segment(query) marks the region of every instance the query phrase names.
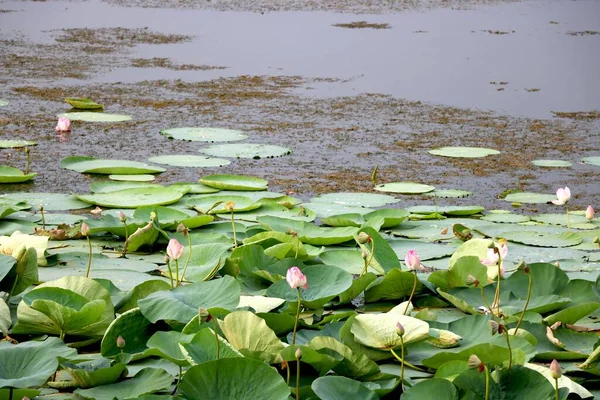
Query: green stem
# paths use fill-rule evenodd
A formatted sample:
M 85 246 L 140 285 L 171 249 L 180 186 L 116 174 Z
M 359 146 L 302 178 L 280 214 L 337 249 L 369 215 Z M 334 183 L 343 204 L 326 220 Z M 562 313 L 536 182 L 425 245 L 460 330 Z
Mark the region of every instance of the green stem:
M 433 192 L 435 201 L 436 219 L 439 219 L 438 206 L 438 197 L 436 191 L 434 190 Z
M 300 384 L 300 359 L 297 359 L 296 362 L 297 366 L 296 385 L 296 400 L 299 400 L 300 398 L 300 394 L 299 390 Z
M 124 222 L 123 222 L 125 229 L 125 239 L 124 246 L 123 250 L 121 254 L 121 257 L 125 257 L 125 256 L 127 252 L 127 247 L 129 235 L 128 234 L 128 229 L 126 221 Z
M 15 281 L 14 281 L 10 291 L 6 299 L 6 303 L 8 306 L 8 302 L 13 293 L 14 289 L 15 290 L 17 283 L 19 279 L 19 275 L 17 274 L 15 277 Z
M 218 327 L 217 323 L 216 318 L 213 318 L 214 324 L 214 329 L 215 333 L 216 343 L 217 355 L 216 353 L 217 361 L 220 357 L 220 343 L 218 335 Z
M 401 336 L 400 335 L 401 347 L 401 385 L 404 392 L 404 371 L 405 361 L 404 363 L 405 353 L 403 337 Z
M 61 329 L 59 336 L 60 339 L 63 340 L 64 340 L 65 334 L 66 333 L 62 330 Z
M 9 387 L 9 400 L 13 400 L 13 389 L 14 391 L 13 387 Z
M 528 284 L 528 289 L 526 301 L 524 308 L 519 318 L 519 320 L 515 328 L 514 334 L 516 335 L 519 328 L 522 322 L 523 318 L 528 306 L 530 300 L 532 288 L 532 274 L 531 270 L 529 270 L 528 275 L 529 279 Z
M 371 237 L 371 254 L 367 262 L 366 261 L 365 274 L 366 272 L 366 268 L 368 268 L 368 266 L 372 261 L 374 257 L 375 242 Z
M 175 260 L 176 266 L 175 270 L 176 272 L 176 276 L 175 283 L 177 287 L 179 284 L 179 272 L 178 259 Z
M 555 399 L 558 400 L 559 400 L 559 393 L 558 380 L 559 379 L 555 378 Z
M 188 232 L 187 237 L 188 235 L 188 243 L 189 251 L 181 277 L 181 282 L 183 282 L 189 263 L 191 259 L 192 253 L 192 245 L 191 236 Z
M 497 269 L 498 268 L 497 286 L 494 299 L 492 306 L 496 308 L 497 316 L 500 317 L 500 288 L 501 272 L 502 258 L 500 254 L 500 249 L 496 248 L 495 246 L 495 251 L 497 251 L 498 257 Z M 492 313 L 493 315 L 493 310 L 490 310 Z
M 179 371 L 177 380 L 176 385 L 172 394 L 173 396 L 177 391 L 181 380 L 182 372 L 182 366 L 177 366 L 179 367 Z
M 490 387 L 489 383 L 490 375 L 489 370 L 487 366 L 484 366 L 484 368 L 486 376 L 486 387 L 485 396 L 485 400 L 489 400 L 489 387 Z
M 89 249 L 88 263 L 85 277 L 88 278 L 89 278 L 89 274 L 91 269 L 92 259 L 92 249 L 91 240 L 89 236 L 87 236 L 88 245 Z
M 299 258 L 298 257 L 300 243 L 300 239 L 296 237 L 296 244 L 295 259 Z
M 570 217 L 569 212 L 568 205 L 565 205 L 566 210 L 567 222 L 567 226 L 569 232 L 570 230 Z
M 297 312 L 296 313 L 294 326 L 292 340 L 292 345 L 294 345 L 295 344 L 297 328 L 299 318 L 301 303 L 301 297 L 300 288 L 297 288 L 298 300 Z
M 231 214 L 231 218 L 233 234 L 234 244 L 234 249 L 237 248 L 237 238 L 235 225 L 234 218 L 234 213 L 232 210 Z
M 412 299 L 416 289 L 417 283 L 417 274 L 415 270 L 414 272 L 414 281 L 412 290 L 409 298 L 405 309 L 403 315 L 407 315 L 406 314 L 408 311 Z
M 171 270 L 170 262 L 168 262 L 166 263 L 168 268 L 170 281 L 171 287 L 173 288 L 175 287 L 174 284 L 172 269 Z
M 43 229 L 45 232 L 46 228 L 45 217 L 43 206 L 40 206 L 40 211 L 42 222 Z
M 286 360 L 287 381 L 287 384 L 289 387 L 290 383 L 290 370 L 289 363 L 288 365 Z
M 506 336 L 507 346 L 509 351 L 508 366 L 508 371 L 509 375 L 510 375 L 512 367 L 512 350 L 511 348 L 509 334 L 507 330 L 505 328 L 504 332 Z
M 415 366 L 407 361 L 405 361 L 402 363 L 411 368 L 421 372 L 425 372 L 427 371 L 423 369 Z M 394 349 L 390 349 L 390 350 L 393 355 L 398 361 L 402 362 L 402 358 L 397 355 L 393 350 Z
M 366 274 L 368 266 L 368 262 L 366 258 L 364 260 L 364 265 L 362 270 L 361 271 L 360 276 L 364 276 L 362 275 Z

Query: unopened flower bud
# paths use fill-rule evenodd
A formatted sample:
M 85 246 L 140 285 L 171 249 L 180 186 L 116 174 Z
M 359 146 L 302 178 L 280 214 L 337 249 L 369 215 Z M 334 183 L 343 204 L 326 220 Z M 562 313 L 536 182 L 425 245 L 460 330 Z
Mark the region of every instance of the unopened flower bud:
M 183 236 L 187 236 L 189 233 L 189 229 L 182 223 L 180 223 L 177 227 L 176 231 L 184 234 L 183 235 Z
M 225 207 L 226 211 L 231 212 L 235 211 L 234 210 L 235 204 L 233 201 L 228 201 L 225 203 Z
M 562 375 L 562 371 L 560 366 L 556 359 L 555 359 L 551 362 L 550 367 L 550 374 L 553 379 L 559 379 Z
M 590 205 L 589 205 L 586 210 L 585 215 L 586 218 L 591 221 L 594 218 L 595 214 L 594 208 Z
M 366 252 L 364 251 L 362 251 L 361 254 L 362 259 L 366 260 L 368 256 Z
M 490 327 L 491 327 L 492 335 L 494 335 L 499 332 L 499 329 L 500 325 L 495 321 L 489 321 Z
M 201 323 L 208 322 L 212 319 L 212 317 L 209 312 L 205 309 L 203 308 L 198 309 L 199 319 Z
M 300 347 L 298 347 L 295 352 L 295 356 L 296 360 L 300 360 L 302 356 L 302 351 Z
M 125 223 L 127 219 L 127 217 L 123 212 L 119 212 L 118 215 L 120 222 Z
M 123 349 L 125 347 L 126 343 L 123 337 L 122 336 L 118 336 L 117 341 L 116 339 L 116 344 L 119 349 Z
M 405 328 L 403 326 L 400 322 L 397 322 L 396 327 L 396 334 L 400 337 L 402 337 L 403 336 L 405 332 Z
M 371 237 L 365 232 L 360 232 L 357 237 L 357 240 L 359 244 L 363 244 L 368 243 L 371 241 Z
M 478 287 L 480 282 L 476 279 L 473 275 L 469 274 L 466 279 L 466 284 L 470 286 L 473 285 L 474 287 Z
M 89 235 L 90 231 L 90 229 L 88 225 L 84 222 L 81 225 L 80 231 L 82 235 L 87 237 Z
M 471 369 L 477 369 L 480 374 L 485 368 L 485 366 L 478 356 L 474 354 L 473 354 L 469 357 L 468 362 L 468 367 Z

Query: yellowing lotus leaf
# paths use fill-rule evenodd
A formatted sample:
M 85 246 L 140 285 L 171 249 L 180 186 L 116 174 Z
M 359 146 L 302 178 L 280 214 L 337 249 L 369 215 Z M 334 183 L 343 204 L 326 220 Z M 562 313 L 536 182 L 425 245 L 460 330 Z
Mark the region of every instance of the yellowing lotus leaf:
M 37 261 L 39 266 L 47 266 L 47 261 L 45 257 L 45 252 L 48 246 L 49 236 L 39 236 L 24 234 L 20 231 L 16 231 L 10 236 L 0 236 L 0 254 L 12 256 L 19 259 L 18 255 L 23 253 L 23 247 L 26 249 L 35 248 L 37 255 Z

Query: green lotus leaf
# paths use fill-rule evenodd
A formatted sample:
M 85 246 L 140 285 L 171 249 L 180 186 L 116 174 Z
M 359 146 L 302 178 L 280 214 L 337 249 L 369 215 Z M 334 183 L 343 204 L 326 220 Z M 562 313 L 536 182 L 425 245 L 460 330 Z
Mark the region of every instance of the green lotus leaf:
M 417 400 L 429 398 L 433 399 L 434 398 L 438 400 L 459 400 L 458 392 L 456 387 L 453 383 L 446 379 L 438 378 L 433 378 L 431 379 L 424 380 L 409 388 L 403 393 L 402 398 L 404 400 Z
M 512 193 L 507 195 L 503 200 L 514 203 L 544 204 L 556 199 L 556 194 L 548 194 L 528 192 L 521 192 L 517 193 Z
M 144 182 L 126 181 L 95 181 L 90 184 L 90 189 L 92 193 L 106 193 L 118 191 L 126 189 L 136 188 L 155 187 L 161 187 L 161 185 L 153 183 Z M 186 190 L 180 190 L 184 192 Z
M 429 323 L 409 316 L 404 315 L 405 305 L 403 304 L 395 307 L 387 313 L 373 314 L 363 314 L 356 316 L 352 324 L 351 331 L 358 343 L 370 347 L 382 350 L 388 350 L 398 348 L 401 344 L 401 339 L 396 332 L 396 324 L 400 322 L 406 331 L 402 337 L 405 345 L 423 340 L 429 337 Z
M 250 176 L 222 174 L 217 174 L 215 175 L 210 175 L 200 178 L 199 182 L 207 186 L 208 186 L 224 190 L 251 191 L 259 191 L 266 190 L 268 183 L 266 180 L 259 178 Z
M 523 215 L 514 214 L 508 213 L 491 213 L 481 217 L 481 220 L 497 223 L 508 223 L 506 224 L 515 223 L 521 223 L 525 222 L 530 221 L 530 217 Z
M 112 357 L 121 353 L 132 354 L 142 353 L 148 349 L 147 342 L 157 330 L 158 328 L 152 324 L 145 318 L 139 308 L 134 308 L 121 314 L 111 323 L 102 339 L 101 346 L 101 353 L 103 357 Z M 125 347 L 121 349 L 117 345 L 117 340 L 120 335 L 125 341 Z
M 171 289 L 171 285 L 167 281 L 155 279 L 151 279 L 141 283 L 137 285 L 130 291 L 125 299 L 121 302 L 117 308 L 117 312 L 121 314 L 129 310 L 133 309 L 137 307 L 137 302 L 142 299 L 153 293 L 158 291 L 162 291 Z
M 363 384 L 355 380 L 341 376 L 326 376 L 315 379 L 312 384 L 311 387 L 317 396 L 323 400 L 346 400 L 350 398 L 358 398 L 366 400 L 378 400 L 379 396 L 373 391 L 368 388 Z
M 434 190 L 423 194 L 423 196 L 431 197 L 444 198 L 459 198 L 468 197 L 474 193 L 469 191 L 464 190 L 452 189 L 436 189 Z
M 292 150 L 291 149 L 275 145 L 259 144 L 246 143 L 244 144 L 228 144 L 214 145 L 201 149 L 200 152 L 207 155 L 218 157 L 241 158 L 259 159 L 280 157 L 292 154 Z
M 428 280 L 440 288 L 444 290 L 457 287 L 467 287 L 468 278 L 472 277 L 482 286 L 486 285 L 488 280 L 488 268 L 482 265 L 479 258 L 474 256 L 465 256 L 460 258 L 446 271 L 436 271 L 429 276 Z
M 443 147 L 441 148 L 433 149 L 428 151 L 429 155 L 430 154 L 446 157 L 459 158 L 477 158 L 484 157 L 490 155 L 496 155 L 501 153 L 496 150 L 487 148 L 473 147 Z
M 149 221 L 153 211 L 157 216 L 158 223 L 161 229 L 170 230 L 175 230 L 180 223 L 182 223 L 189 229 L 193 229 L 207 224 L 213 221 L 215 217 L 208 215 L 199 215 L 195 212 L 190 210 L 181 210 L 170 207 L 156 206 L 145 206 L 141 207 L 138 207 L 133 214 L 134 218 Z
M 16 192 L 3 195 L 0 195 L 0 201 L 4 199 L 15 200 L 21 202 L 28 202 L 35 210 L 39 209 L 40 204 L 47 211 L 75 210 L 89 207 L 89 204 L 78 200 L 73 196 L 68 194 L 54 193 L 34 193 Z
M 258 353 L 261 359 L 273 360 L 274 356 L 284 349 L 284 345 L 279 339 L 272 329 L 268 327 L 266 321 L 249 311 L 234 311 L 226 316 L 223 320 L 219 320 L 219 326 L 229 343 L 240 352 L 251 355 Z
M 65 117 L 72 121 L 97 122 L 115 123 L 118 122 L 130 121 L 132 117 L 128 115 L 118 114 L 105 113 L 101 112 L 70 112 L 66 113 L 60 114 L 56 117 Z
M 127 365 L 123 363 L 117 363 L 111 366 L 110 360 L 103 358 L 91 361 L 83 362 L 76 364 L 68 362 L 62 362 L 61 365 L 71 376 L 82 389 L 109 384 L 116 382 L 125 370 Z
M 198 365 L 210 361 L 227 358 L 241 358 L 245 357 L 227 341 L 220 336 L 216 337 L 219 341 L 219 348 L 217 348 L 214 331 L 209 328 L 203 328 L 195 334 L 189 343 L 179 343 L 180 349 L 186 360 L 192 365 Z
M 230 243 L 225 244 L 221 243 L 205 243 L 207 244 L 192 245 L 191 252 L 191 256 L 184 279 L 189 282 L 199 282 L 211 279 L 217 271 L 217 269 L 223 266 L 226 253 L 231 246 Z M 179 263 L 180 273 L 183 273 L 182 269 L 184 264 L 181 260 L 188 260 L 190 249 L 186 246 Z M 168 270 L 163 272 L 168 276 Z M 170 266 L 174 269 L 174 263 Z
M 333 203 L 347 206 L 362 207 L 379 207 L 399 202 L 401 200 L 392 196 L 372 193 L 348 192 L 339 192 L 337 193 L 328 193 L 317 196 L 310 199 L 311 202 L 324 203 Z
M 322 354 L 331 356 L 340 361 L 332 369 L 339 374 L 351 378 L 365 378 L 380 373 L 380 368 L 375 362 L 365 355 L 359 352 L 355 352 L 349 347 L 332 337 L 318 336 L 310 340 L 306 345 Z
M 180 167 L 204 168 L 207 167 L 219 167 L 228 165 L 232 162 L 226 159 L 214 158 L 204 156 L 181 154 L 175 155 L 164 155 L 151 157 L 147 160 L 154 163 Z
M 409 250 L 414 250 L 419 254 L 421 261 L 425 261 L 444 257 L 452 255 L 456 249 L 454 246 L 436 243 L 431 243 L 417 240 L 397 239 L 387 241 L 396 254 L 398 259 L 404 260 L 406 255 Z
M 176 189 L 164 187 L 146 187 L 142 188 L 136 188 L 126 189 L 114 192 L 104 193 L 99 193 L 88 195 L 75 195 L 76 198 L 86 203 L 105 207 L 120 208 L 135 208 L 145 206 L 165 205 L 174 203 L 183 197 L 184 193 Z
M 146 318 L 154 323 L 159 320 L 173 320 L 186 324 L 198 314 L 198 309 L 203 308 L 207 309 L 216 307 L 231 310 L 235 309 L 239 303 L 240 293 L 239 283 L 233 278 L 228 275 L 223 278 L 206 282 L 200 282 L 184 286 L 178 287 L 169 291 L 161 291 L 153 293 L 138 302 L 140 309 Z
M 354 249 L 350 250 L 342 249 L 331 249 L 324 252 L 319 256 L 322 262 L 328 265 L 332 265 L 340 268 L 349 273 L 359 275 L 364 267 L 364 261 L 361 255 L 361 251 Z
M 194 334 L 186 334 L 176 331 L 170 331 L 166 332 L 162 331 L 157 331 L 150 338 L 146 344 L 149 349 L 144 353 L 147 355 L 152 355 L 164 358 L 180 366 L 187 366 L 189 364 L 181 350 L 180 344 L 185 344 L 190 343 L 194 336 Z
M 531 220 L 542 223 L 552 225 L 558 225 L 567 226 L 570 222 L 571 226 L 577 224 L 585 224 L 589 220 L 582 215 L 574 215 L 570 213 L 568 221 L 565 213 L 554 213 L 552 214 L 542 214 L 531 217 Z
M 436 187 L 423 184 L 410 182 L 394 182 L 392 183 L 380 184 L 374 187 L 374 190 L 401 194 L 420 194 L 429 192 L 433 191 Z
M 398 267 L 388 271 L 386 275 L 375 280 L 365 291 L 365 302 L 373 302 L 381 300 L 395 300 L 402 299 L 409 296 L 412 290 L 414 283 L 414 273 L 406 271 L 402 271 Z M 417 285 L 414 293 L 420 293 L 423 289 L 423 284 L 417 279 Z
M 559 321 L 565 324 L 574 324 L 578 321 L 596 311 L 600 307 L 600 303 L 596 302 L 592 302 L 590 303 L 586 303 L 575 305 L 559 311 L 544 318 L 544 322 L 551 325 Z
M 422 205 L 424 206 L 415 206 L 406 208 L 406 210 L 413 214 L 443 214 L 455 216 L 467 216 L 476 214 L 480 213 L 484 211 L 484 207 L 478 206 L 444 206 L 440 207 L 430 206 Z
M 581 243 L 582 241 L 581 237 L 577 234 L 572 232 L 552 233 L 528 231 L 513 231 L 509 232 L 505 232 L 504 236 L 508 241 L 522 243 L 530 246 L 549 247 L 567 247 L 574 246 Z
M 261 207 L 260 203 L 254 201 L 248 197 L 244 196 L 226 195 L 219 194 L 212 195 L 201 195 L 189 197 L 186 203 L 189 206 L 204 214 L 208 213 L 212 214 L 223 213 L 231 213 L 224 207 L 228 201 L 232 201 L 234 204 L 233 212 L 237 212 L 250 211 Z
M 31 389 L 20 389 L 7 388 L 3 389 L 0 389 L 0 400 L 10 400 L 12 394 L 12 399 L 22 399 L 26 397 L 31 398 L 29 399 L 36 398 L 40 398 L 38 396 L 41 392 L 41 390 Z
M 76 350 L 66 347 L 61 339 L 50 337 L 43 341 L 29 341 L 14 345 L 8 341 L 4 341 L 0 342 L 0 359 L 3 361 L 0 364 L 0 387 L 24 388 L 42 386 L 56 370 L 58 366 L 58 357 L 70 358 L 77 354 Z
M 0 332 L 5 336 L 7 335 L 10 328 L 12 324 L 11 313 L 10 315 L 10 310 L 4 299 L 0 299 Z M 0 261 L 1 263 L 1 258 Z
M 18 183 L 27 181 L 33 179 L 38 173 L 33 173 L 25 174 L 20 170 L 16 168 L 10 167 L 11 166 L 0 165 L 0 183 Z
M 233 399 L 246 400 L 256 399 L 271 400 L 287 400 L 290 394 L 290 390 L 285 381 L 276 370 L 261 361 L 245 358 L 227 358 L 206 362 L 189 368 L 180 383 L 179 390 L 185 399 L 197 399 L 208 398 L 216 400 L 229 400 Z
M 139 162 L 126 160 L 106 159 L 100 159 L 92 157 L 80 156 L 70 156 L 62 159 L 60 164 L 62 168 L 69 169 L 80 173 L 101 174 L 139 174 L 158 173 L 166 171 L 164 168 L 151 166 L 147 164 Z
M 5 273 L 0 282 L 0 290 L 9 294 L 10 296 L 19 294 L 25 290 L 31 285 L 37 283 L 39 278 L 37 255 L 36 249 L 32 247 L 27 249 L 21 247 L 17 254 L 13 253 L 13 256 L 17 258 L 13 268 L 6 268 L 9 264 L 5 263 L 4 272 L 0 272 L 0 276 Z M 4 251 L 9 250 L 8 246 L 2 246 L 2 238 L 0 238 L 0 250 Z
M 37 145 L 37 142 L 25 140 L 0 140 L 0 148 L 18 148 Z
M 400 267 L 399 259 L 397 255 L 385 239 L 374 229 L 370 227 L 365 227 L 355 232 L 354 238 L 362 250 L 367 256 L 368 268 L 374 269 L 380 273 L 385 273 Z M 363 244 L 359 239 L 359 235 L 363 232 L 367 234 L 371 241 Z
M 297 236 L 303 243 L 307 243 L 313 245 L 329 245 L 343 243 L 352 239 L 358 230 L 356 227 L 336 227 L 332 228 L 326 227 L 320 227 L 310 223 L 272 216 L 263 216 L 257 218 L 260 223 L 272 230 L 286 233 L 290 231 L 296 232 Z
M 220 191 L 220 189 L 215 188 L 204 185 L 200 183 L 184 182 L 177 182 L 170 186 L 178 187 L 187 188 L 187 194 L 211 194 L 216 193 Z
M 581 159 L 581 163 L 582 161 L 583 163 L 597 166 L 600 166 L 600 156 L 594 156 L 592 157 L 585 157 Z
M 338 215 L 344 215 L 353 214 L 364 215 L 374 211 L 373 209 L 359 206 L 351 206 L 334 203 L 318 202 L 312 202 L 308 203 L 303 203 L 302 206 L 306 209 L 311 211 L 315 213 L 318 218 L 327 218 Z
M 267 313 L 273 309 L 277 308 L 285 302 L 285 299 L 269 297 L 259 296 L 245 296 L 241 295 L 240 298 L 240 302 L 237 308 L 249 307 L 253 309 L 255 313 Z
M 87 399 L 104 400 L 125 399 L 138 398 L 142 395 L 152 393 L 169 388 L 173 380 L 173 376 L 163 369 L 157 368 L 144 368 L 133 377 L 133 378 L 116 383 L 96 387 L 88 389 L 76 389 L 74 393 Z
M 456 360 L 467 361 L 472 354 L 478 355 L 482 362 L 492 367 L 499 367 L 508 362 L 509 352 L 507 348 L 502 346 L 490 343 L 481 343 L 467 348 L 460 347 L 461 351 L 457 352 L 439 351 L 433 356 L 422 360 L 422 364 L 427 367 L 436 369 L 447 362 Z M 517 358 L 522 358 L 525 362 L 525 355 L 522 349 L 517 348 L 513 348 L 513 359 L 516 364 Z M 526 340 L 518 337 L 513 337 L 511 342 L 521 339 L 526 342 Z M 504 342 L 506 345 L 505 339 L 501 338 Z
M 368 220 L 379 217 L 383 217 L 384 221 L 382 228 L 388 228 L 393 227 L 398 225 L 408 218 L 410 214 L 407 210 L 401 209 L 394 209 L 388 208 L 386 209 L 381 209 L 374 211 L 368 213 L 364 215 L 364 219 Z
M 88 98 L 65 98 L 65 101 L 73 107 L 73 108 L 78 109 L 83 109 L 94 110 L 103 109 L 103 105 L 99 104 Z
M 178 128 L 172 128 L 161 130 L 160 134 L 172 139 L 207 142 L 221 142 L 238 141 L 246 139 L 248 135 L 244 135 L 241 131 L 229 129 L 204 127 L 182 127 Z
M 571 161 L 558 160 L 542 159 L 532 160 L 532 164 L 537 166 L 544 167 L 570 167 L 573 165 Z
M 589 392 L 586 388 L 570 379 L 569 377 L 563 374 L 562 376 L 558 378 L 558 384 L 559 388 L 567 388 L 569 393 L 577 394 L 580 398 L 584 399 L 589 398 L 594 398 L 593 394 Z M 549 368 L 541 365 L 530 363 L 526 363 L 524 366 L 540 373 L 552 384 L 555 382 L 552 376 Z
M 111 174 L 107 176 L 111 180 L 117 181 L 132 182 L 149 182 L 155 180 L 155 176 L 154 175 L 146 174 L 128 175 L 124 174 Z

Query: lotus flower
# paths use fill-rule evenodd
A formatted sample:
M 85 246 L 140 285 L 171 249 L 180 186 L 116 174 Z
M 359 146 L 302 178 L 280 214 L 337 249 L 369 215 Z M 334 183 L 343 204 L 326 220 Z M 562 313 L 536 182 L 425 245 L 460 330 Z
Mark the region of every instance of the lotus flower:
M 64 117 L 59 117 L 56 129 L 57 132 L 71 132 L 70 121 L 68 118 Z
M 508 245 L 504 242 L 500 243 L 499 250 L 499 255 L 494 248 L 489 248 L 487 252 L 487 257 L 484 259 L 480 259 L 481 263 L 487 266 L 492 266 L 498 263 L 500 259 L 504 260 L 508 253 Z
M 80 231 L 82 235 L 87 237 L 90 233 L 90 228 L 84 221 L 81 225 Z
M 174 238 L 169 241 L 167 248 L 167 253 L 169 257 L 173 260 L 177 260 L 182 256 L 184 249 L 184 247 Z
M 556 205 L 563 205 L 567 203 L 570 200 L 571 196 L 570 189 L 567 187 L 563 188 L 559 188 L 556 193 L 557 197 L 557 200 L 552 200 L 551 202 Z
M 550 373 L 551 377 L 555 379 L 559 379 L 562 375 L 562 371 L 560 366 L 556 359 L 553 359 L 553 360 L 550 365 Z
M 287 270 L 286 278 L 287 282 L 292 289 L 295 289 L 301 287 L 305 289 L 308 288 L 306 275 L 304 275 L 298 267 L 294 266 Z
M 589 204 L 586 210 L 585 215 L 585 216 L 587 219 L 591 221 L 594 218 L 595 214 L 594 208 L 590 205 Z
M 416 251 L 414 250 L 409 250 L 406 255 L 405 258 L 405 263 L 408 268 L 413 271 L 417 271 L 422 269 L 420 259 Z

